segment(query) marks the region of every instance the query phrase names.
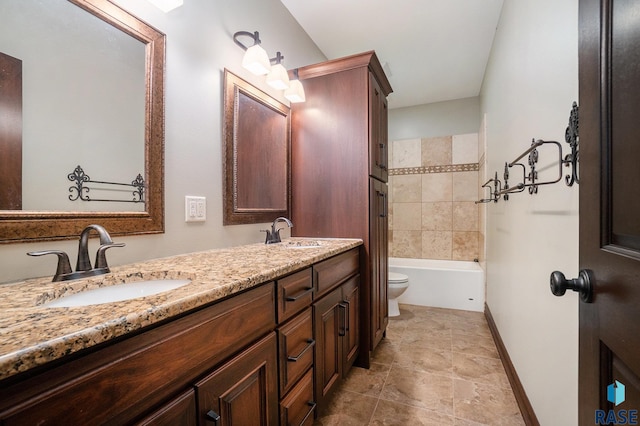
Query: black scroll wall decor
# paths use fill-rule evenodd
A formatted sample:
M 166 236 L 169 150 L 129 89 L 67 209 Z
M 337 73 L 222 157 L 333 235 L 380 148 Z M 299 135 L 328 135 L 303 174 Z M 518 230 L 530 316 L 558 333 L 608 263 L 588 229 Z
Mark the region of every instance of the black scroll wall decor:
M 125 183 L 93 180 L 85 172 L 79 164 L 73 172 L 67 175 L 69 181 L 75 182 L 74 186 L 69 187 L 69 193 L 70 191 L 69 200 L 74 201 L 78 200 L 85 201 L 118 202 L 141 203 L 145 203 L 145 182 L 143 177 L 140 173 L 131 183 Z M 98 190 L 103 190 L 120 191 L 116 188 L 124 186 L 134 188 L 131 199 L 114 199 L 92 198 L 88 195 L 92 188 Z M 101 188 L 86 186 L 90 184 L 98 184 L 106 186 Z M 108 187 L 115 186 L 112 188 Z
M 578 163 L 579 159 L 579 131 L 578 108 L 577 102 L 573 102 L 572 108 L 569 119 L 569 123 L 565 133 L 565 142 L 569 144 L 571 152 L 563 157 L 562 146 L 559 142 L 533 139 L 529 148 L 511 162 L 505 162 L 503 180 L 499 180 L 497 171 L 493 177 L 481 186 L 489 190 L 489 197 L 476 201 L 478 203 L 498 202 L 500 198 L 508 202 L 510 194 L 522 192 L 527 189 L 530 194 L 537 194 L 539 186 L 554 184 L 563 179 L 563 166 L 571 168 L 571 173 L 564 176 L 566 186 L 572 186 L 579 183 Z M 555 146 L 558 151 L 558 173 L 555 179 L 544 181 L 539 180 L 536 168 L 540 154 L 538 149 L 544 146 Z M 514 185 L 509 185 L 510 170 L 515 167 L 523 174 L 518 173 L 518 183 Z M 520 161 L 527 156 L 527 165 Z

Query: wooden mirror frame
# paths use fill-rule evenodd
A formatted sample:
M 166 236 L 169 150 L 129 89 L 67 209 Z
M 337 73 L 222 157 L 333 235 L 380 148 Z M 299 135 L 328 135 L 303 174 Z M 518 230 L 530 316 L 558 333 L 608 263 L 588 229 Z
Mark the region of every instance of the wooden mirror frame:
M 224 109 L 223 196 L 224 200 L 223 225 L 262 223 L 270 222 L 280 216 L 290 217 L 291 207 L 291 122 L 290 108 L 225 69 L 224 74 Z M 244 158 L 249 166 L 240 164 L 239 157 Z M 245 201 L 246 196 L 250 191 L 251 200 Z M 248 106 L 243 106 L 244 102 L 249 102 Z
M 55 240 L 77 238 L 83 229 L 89 224 L 96 223 L 105 227 L 111 235 L 149 234 L 164 232 L 164 76 L 165 54 L 165 35 L 129 13 L 107 0 L 67 0 L 145 44 L 146 58 L 145 155 L 146 212 L 62 212 L 40 211 L 0 211 L 0 243 L 10 243 Z

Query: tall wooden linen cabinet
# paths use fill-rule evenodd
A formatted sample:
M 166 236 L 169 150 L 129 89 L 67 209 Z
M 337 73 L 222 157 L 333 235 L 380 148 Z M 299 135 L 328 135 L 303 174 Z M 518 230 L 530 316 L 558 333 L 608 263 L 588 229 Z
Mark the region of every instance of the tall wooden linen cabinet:
M 383 337 L 388 323 L 388 301 L 387 292 L 388 270 L 388 218 L 387 161 L 388 157 L 387 96 L 392 90 L 374 51 L 364 53 L 300 68 L 297 72 L 306 92 L 306 102 L 291 105 L 292 156 L 292 232 L 293 236 L 360 238 L 364 241 L 360 257 L 362 276 L 360 296 L 360 352 L 356 364 L 369 368 L 371 353 Z

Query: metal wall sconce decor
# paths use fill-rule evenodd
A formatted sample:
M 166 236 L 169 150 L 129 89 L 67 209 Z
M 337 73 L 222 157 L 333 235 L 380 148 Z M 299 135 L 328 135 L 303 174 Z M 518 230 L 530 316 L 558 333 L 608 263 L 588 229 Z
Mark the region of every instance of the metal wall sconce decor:
M 563 167 L 571 167 L 571 174 L 564 176 L 566 185 L 572 187 L 574 183 L 579 184 L 578 164 L 579 156 L 578 105 L 574 101 L 569 119 L 569 123 L 565 133 L 565 141 L 571 147 L 571 153 L 563 156 L 561 144 L 556 141 L 532 140 L 530 147 L 509 163 L 505 162 L 502 182 L 498 177 L 497 171 L 494 177 L 481 186 L 489 189 L 489 197 L 476 201 L 476 204 L 480 203 L 497 202 L 501 198 L 508 202 L 510 194 L 519 193 L 527 189 L 530 195 L 537 194 L 539 186 L 554 184 L 562 180 L 563 176 Z M 554 145 L 558 150 L 558 174 L 555 179 L 546 181 L 539 181 L 536 167 L 539 157 L 538 149 L 546 145 Z M 510 171 L 513 167 L 521 168 L 522 174 L 516 185 L 509 185 Z M 526 165 L 519 161 L 528 156 Z M 527 174 L 527 164 L 529 169 Z
M 265 50 L 260 46 L 261 42 L 258 31 L 253 32 L 243 31 L 239 31 L 233 34 L 233 41 L 245 51 L 242 63 L 243 67 L 251 72 L 255 75 L 266 75 L 266 82 L 275 89 L 280 90 L 284 90 L 284 97 L 293 103 L 302 102 L 306 101 L 304 90 L 302 85 L 298 78 L 297 68 L 293 71 L 294 79 L 290 79 L 287 71 L 282 64 L 284 57 L 279 50 L 274 58 L 270 58 Z M 239 40 L 240 37 L 247 37 L 251 39 L 253 43 L 250 47 Z
M 70 191 L 69 200 L 74 201 L 78 200 L 85 201 L 118 202 L 145 203 L 145 182 L 143 177 L 140 173 L 131 183 L 124 183 L 104 181 L 92 180 L 84 171 L 79 164 L 73 172 L 67 175 L 68 180 L 75 182 L 74 186 L 69 187 L 69 193 Z M 135 188 L 132 192 L 133 198 L 129 200 L 121 199 L 103 199 L 91 198 L 88 194 L 91 188 L 85 185 L 91 183 L 110 186 L 125 186 Z M 102 190 L 109 188 L 99 188 Z

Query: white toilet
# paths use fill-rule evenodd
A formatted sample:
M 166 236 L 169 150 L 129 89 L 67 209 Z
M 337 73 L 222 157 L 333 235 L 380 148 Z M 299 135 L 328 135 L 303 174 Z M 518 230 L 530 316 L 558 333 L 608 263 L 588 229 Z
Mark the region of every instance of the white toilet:
M 393 272 L 389 272 L 388 279 L 388 303 L 389 317 L 399 316 L 400 314 L 397 298 L 401 296 L 405 292 L 409 285 L 408 276 L 404 274 Z

